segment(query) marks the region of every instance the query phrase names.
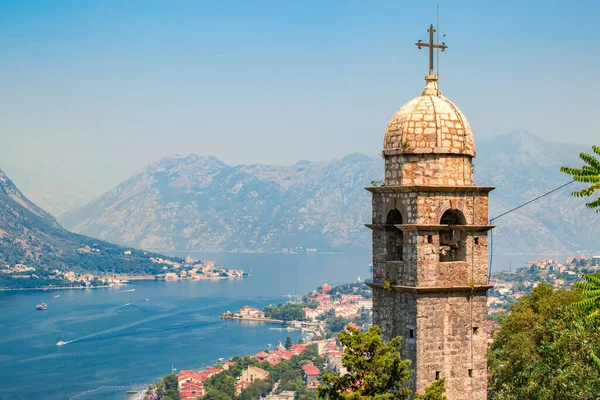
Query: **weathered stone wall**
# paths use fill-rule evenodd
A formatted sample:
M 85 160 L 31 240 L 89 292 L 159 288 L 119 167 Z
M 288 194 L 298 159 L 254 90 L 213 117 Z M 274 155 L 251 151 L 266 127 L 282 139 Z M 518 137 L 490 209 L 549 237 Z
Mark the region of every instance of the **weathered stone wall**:
M 442 155 L 436 154 L 391 154 L 385 156 L 385 184 L 389 186 L 404 185 L 404 186 L 417 185 L 428 185 L 469 186 L 473 184 L 472 175 L 472 165 L 470 156 L 446 154 Z
M 402 344 L 401 353 L 403 358 L 411 361 L 413 370 L 416 368 L 417 358 L 417 343 L 415 337 L 410 338 L 411 329 L 414 337 L 417 327 L 417 294 L 381 290 L 373 290 L 373 323 L 381 328 L 383 339 L 388 340 L 398 336 L 402 336 Z M 417 377 L 413 374 L 409 383 L 409 387 L 415 388 Z
M 477 194 L 469 193 L 419 193 L 417 201 L 418 215 L 416 224 L 435 225 L 440 224 L 442 215 L 448 210 L 453 209 L 461 211 L 465 218 L 468 225 L 488 225 L 488 198 L 487 193 L 481 193 Z
M 464 261 L 446 262 L 440 262 L 439 231 L 422 231 L 418 237 L 416 279 L 417 287 L 439 287 L 479 285 L 486 285 L 488 280 L 487 236 L 487 232 L 476 233 L 467 231 L 465 242 L 466 256 Z
M 417 301 L 417 326 L 415 334 L 417 347 L 416 388 L 422 392 L 424 388 L 436 379 L 436 371 L 439 378 L 446 378 L 446 395 L 449 400 L 487 399 L 487 355 L 486 320 L 486 295 L 482 293 L 469 296 L 462 293 L 450 293 L 445 295 L 433 294 L 420 295 Z
M 402 215 L 403 223 L 406 224 L 414 224 L 417 220 L 417 193 L 374 193 L 372 199 L 372 224 L 381 224 L 385 223 L 387 214 L 393 209 L 399 210 Z

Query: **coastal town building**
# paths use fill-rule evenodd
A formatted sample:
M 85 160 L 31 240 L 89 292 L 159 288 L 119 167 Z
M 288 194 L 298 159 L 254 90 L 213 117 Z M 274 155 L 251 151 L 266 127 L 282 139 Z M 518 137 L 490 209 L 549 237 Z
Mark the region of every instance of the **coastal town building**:
M 200 397 L 204 397 L 205 393 L 204 387 L 202 383 L 191 382 L 187 382 L 182 384 L 179 391 L 181 396 L 181 400 L 196 400 Z
M 265 399 L 274 400 L 294 400 L 295 396 L 295 392 L 293 391 L 282 391 L 281 393 L 277 394 L 272 394 L 265 397 Z
M 246 305 L 239 310 L 239 315 L 242 317 L 260 318 L 264 318 L 265 316 L 264 312 L 256 308 Z
M 289 350 L 284 348 L 280 343 L 278 347 L 273 350 L 268 352 L 262 351 L 251 357 L 260 362 L 267 362 L 271 365 L 275 365 L 279 363 L 284 360 L 289 360 L 295 355 L 301 354 L 306 349 L 306 345 L 299 345 L 299 344 L 292 346 Z
M 261 368 L 253 366 L 249 366 L 248 368 L 243 371 L 239 380 L 236 385 L 236 395 L 239 395 L 247 386 L 256 381 L 260 380 L 264 380 L 268 378 L 269 374 L 270 373 Z
M 318 387 L 319 382 L 318 380 L 320 373 L 320 369 L 311 363 L 302 366 L 303 376 L 308 388 L 314 389 Z
M 268 372 L 261 368 L 253 366 L 249 366 L 248 368 L 243 371 L 241 376 L 241 380 L 251 383 L 257 380 L 265 380 L 269 376 L 269 372 Z
M 425 88 L 421 95 L 404 104 L 391 119 L 385 132 L 383 151 L 385 178 L 383 185 L 367 188 L 372 194 L 372 220 L 368 227 L 372 229 L 373 278 L 373 323 L 381 327 L 385 340 L 401 335 L 403 357 L 411 361 L 414 373 L 409 381 L 409 388 L 421 392 L 434 381 L 445 378 L 446 394 L 449 400 L 485 399 L 487 395 L 486 293 L 491 287 L 488 282 L 487 234 L 492 227 L 488 225 L 488 194 L 494 188 L 476 186 L 473 181 L 474 140 L 470 125 L 458 107 L 442 95 L 433 66 L 433 49 L 445 46 L 434 44 L 431 25 L 429 43 L 419 42 L 418 46 L 430 49 L 429 75 L 425 77 Z

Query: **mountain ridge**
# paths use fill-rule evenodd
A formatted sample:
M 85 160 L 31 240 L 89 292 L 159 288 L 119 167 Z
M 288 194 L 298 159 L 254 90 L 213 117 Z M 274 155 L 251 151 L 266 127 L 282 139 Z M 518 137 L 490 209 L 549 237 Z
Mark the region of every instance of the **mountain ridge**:
M 230 166 L 215 157 L 193 153 L 166 157 L 150 164 L 140 173 L 123 182 L 85 206 L 62 217 L 61 222 L 79 232 L 124 244 L 144 248 L 187 251 L 304 251 L 308 248 L 326 252 L 345 252 L 366 251 L 370 249 L 369 231 L 362 225 L 370 220 L 370 196 L 363 188 L 383 175 L 383 163 L 380 158 L 354 153 L 340 159 L 316 162 L 302 161 L 288 165 L 257 164 Z M 578 165 L 578 152 L 587 150 L 582 146 L 549 142 L 523 130 L 480 141 L 475 162 L 477 183 L 499 187 L 491 194 L 490 217 L 495 216 L 559 185 L 569 179 L 558 171 L 561 164 Z M 498 227 L 495 232 L 496 250 L 500 254 L 567 254 L 583 250 L 595 251 L 593 237 L 600 233 L 597 217 L 588 212 L 580 201 L 569 196 L 567 191 L 561 191 L 498 220 Z

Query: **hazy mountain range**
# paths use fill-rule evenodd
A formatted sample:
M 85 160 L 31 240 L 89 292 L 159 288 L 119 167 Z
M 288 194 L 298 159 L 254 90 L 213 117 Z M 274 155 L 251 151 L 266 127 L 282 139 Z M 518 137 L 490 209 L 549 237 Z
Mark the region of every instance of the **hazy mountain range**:
M 59 221 L 74 231 L 124 245 L 157 250 L 204 251 L 276 251 L 316 249 L 320 251 L 370 251 L 370 231 L 362 225 L 369 222 L 371 216 L 370 195 L 364 189 L 374 179 L 381 179 L 383 172 L 383 159 L 355 153 L 339 160 L 319 162 L 302 161 L 290 166 L 260 165 L 229 166 L 214 157 L 192 154 L 184 156 L 171 156 L 149 165 L 141 172 L 81 208 L 62 215 Z M 490 218 L 569 181 L 569 177 L 559 172 L 560 165 L 579 165 L 578 152 L 590 150 L 583 146 L 549 142 L 524 131 L 516 132 L 477 142 L 476 179 L 479 184 L 498 186 L 491 194 Z M 583 201 L 569 196 L 575 185 L 571 186 L 495 221 L 494 250 L 496 254 L 569 254 L 579 250 L 600 251 L 600 216 L 586 209 Z

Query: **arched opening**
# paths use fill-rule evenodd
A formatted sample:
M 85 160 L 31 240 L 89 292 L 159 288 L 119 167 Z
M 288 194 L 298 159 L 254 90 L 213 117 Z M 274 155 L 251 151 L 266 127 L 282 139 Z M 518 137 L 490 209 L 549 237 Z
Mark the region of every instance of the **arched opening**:
M 396 209 L 392 209 L 388 214 L 386 218 L 385 230 L 386 232 L 386 261 L 399 261 L 403 260 L 403 232 L 394 226 L 402 224 L 403 220 L 400 211 Z
M 440 230 L 439 236 L 440 240 L 439 262 L 466 261 L 466 236 L 463 231 L 449 227 L 449 228 Z M 455 209 L 450 209 L 443 214 L 440 221 L 440 225 L 447 225 L 451 226 L 456 225 L 466 225 L 466 221 L 462 212 Z
M 466 221 L 463 214 L 460 210 L 453 209 L 449 209 L 442 215 L 441 219 L 440 224 L 445 225 L 465 225 Z

